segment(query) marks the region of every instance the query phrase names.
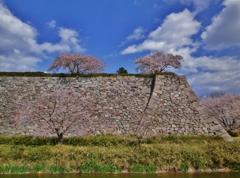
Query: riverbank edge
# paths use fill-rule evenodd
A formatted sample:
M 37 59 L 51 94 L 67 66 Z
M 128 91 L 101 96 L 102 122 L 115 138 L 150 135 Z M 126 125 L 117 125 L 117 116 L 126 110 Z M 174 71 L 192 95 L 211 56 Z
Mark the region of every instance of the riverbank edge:
M 149 173 L 143 172 L 128 172 L 130 171 L 117 172 L 111 173 L 113 172 L 107 172 L 103 173 L 97 172 L 91 173 L 93 172 L 87 173 L 75 172 L 57 173 L 42 172 L 40 173 L 29 172 L 21 173 L 0 173 L 0 175 L 22 175 L 27 174 L 25 175 L 31 174 L 35 174 L 42 175 L 40 174 L 46 175 L 50 175 L 55 174 L 53 175 L 64 174 L 115 174 L 113 175 L 118 174 L 167 174 L 178 173 L 182 174 L 183 173 L 187 174 L 206 173 L 237 173 L 240 171 L 232 170 L 225 170 L 219 169 L 221 170 L 201 170 L 195 171 L 197 170 L 191 171 L 186 171 L 188 172 L 180 171 L 175 172 L 169 171 L 158 171 Z
M 34 172 L 30 172 L 12 173 L 1 173 L 0 171 L 0 175 L 13 175 L 30 174 L 68 174 L 156 174 L 181 173 L 193 174 L 196 173 L 232 173 L 236 172 L 236 173 L 240 172 L 239 170 L 226 168 L 216 169 L 207 168 L 205 169 L 198 169 L 190 168 L 186 171 L 176 170 L 163 170 L 163 169 L 155 171 L 156 172 L 131 172 L 127 169 L 125 169 L 120 172 L 84 172 L 84 173 L 80 171 L 62 172 L 58 172 L 52 173 L 50 171 L 46 171 L 42 172 L 42 171 Z

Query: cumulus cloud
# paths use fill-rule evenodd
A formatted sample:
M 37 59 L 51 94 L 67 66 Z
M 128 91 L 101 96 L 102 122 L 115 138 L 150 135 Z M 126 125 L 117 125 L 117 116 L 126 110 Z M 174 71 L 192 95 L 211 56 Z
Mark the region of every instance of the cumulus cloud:
M 183 56 L 182 69 L 178 70 L 173 70 L 171 71 L 176 72 L 180 75 L 186 75 L 188 81 L 192 88 L 198 96 L 205 95 L 215 91 L 222 91 L 228 93 L 236 93 L 240 94 L 240 72 L 239 74 L 240 63 L 238 58 L 233 56 L 224 56 L 220 57 L 208 56 L 193 57 L 190 53 L 197 51 L 197 48 L 191 48 L 193 49 L 185 48 L 180 48 L 175 53 Z
M 30 40 L 29 43 L 31 47 L 31 50 L 35 52 L 35 53 L 42 54 L 48 52 L 46 53 L 61 52 L 68 52 L 72 50 L 76 52 L 81 52 L 85 51 L 85 49 L 79 45 L 78 32 L 77 32 L 74 30 L 62 27 L 58 29 L 58 35 L 59 35 L 61 39 L 59 43 L 54 44 L 46 42 L 42 44 L 38 44 L 35 40 Z
M 133 45 L 128 47 L 122 51 L 121 50 L 121 54 L 127 54 L 139 52 L 147 50 L 154 51 L 159 50 L 165 52 L 172 52 L 175 50 L 187 45 L 191 47 L 193 47 L 197 44 L 192 41 L 190 37 L 198 31 L 200 27 L 200 23 L 195 20 L 193 14 L 190 13 L 186 8 L 183 12 L 177 13 L 173 13 L 167 16 L 162 25 L 156 29 L 157 30 L 151 32 L 146 40 L 142 43 L 138 45 Z
M 132 34 L 129 36 L 127 38 L 128 41 L 133 40 L 137 40 L 141 39 L 145 37 L 143 34 L 144 31 L 143 30 L 141 27 L 138 27 L 138 28 L 134 30 L 133 34 Z
M 50 53 L 57 52 L 69 52 L 73 50 L 77 52 L 81 52 L 85 49 L 79 45 L 79 37 L 77 32 L 73 30 L 65 28 L 58 28 L 58 34 L 61 39 L 58 43 L 54 44 L 46 42 L 41 44 L 37 42 L 36 38 L 38 34 L 36 29 L 32 26 L 28 24 L 23 22 L 11 13 L 5 5 L 0 1 L 0 65 L 0 71 L 29 71 L 36 70 L 36 66 L 38 62 L 41 62 L 41 59 L 45 57 Z
M 139 40 L 145 38 L 144 31 L 142 27 L 139 27 L 135 29 L 132 34 L 128 36 L 124 42 L 122 42 L 120 46 L 122 46 L 128 42 L 134 40 Z
M 49 22 L 48 23 L 49 28 L 55 28 L 56 26 L 56 21 L 54 20 L 52 20 Z
M 202 11 L 208 7 L 210 2 L 209 0 L 199 0 L 201 1 L 197 0 L 180 0 L 181 3 L 186 4 L 190 4 L 192 3 L 194 7 L 195 11 L 195 13 L 201 12 Z
M 208 94 L 215 91 L 222 91 L 228 93 L 236 93 L 240 94 L 239 92 L 240 90 L 240 75 L 239 70 L 240 66 L 239 59 L 238 59 L 234 57 L 220 57 L 222 58 L 208 57 L 205 56 L 193 59 L 192 58 L 193 63 L 195 66 L 197 71 L 196 73 L 192 73 L 188 71 L 186 66 L 184 73 L 188 75 L 188 81 L 192 87 L 193 89 L 199 96 Z
M 126 54 L 135 53 L 143 51 L 162 51 L 165 53 L 169 53 L 178 54 L 183 56 L 182 66 L 183 66 L 181 70 L 175 70 L 171 69 L 171 71 L 176 72 L 180 75 L 186 75 L 189 82 L 196 94 L 199 96 L 215 91 L 219 91 L 239 93 L 240 89 L 240 75 L 239 70 L 240 66 L 239 59 L 234 57 L 228 56 L 222 57 L 216 58 L 218 57 L 209 56 L 193 57 L 192 53 L 197 51 L 199 46 L 200 46 L 200 42 L 197 43 L 192 40 L 192 36 L 198 33 L 201 25 L 199 21 L 194 20 L 194 13 L 189 12 L 189 10 L 184 10 L 183 12 L 177 13 L 173 13 L 167 16 L 164 21 L 162 25 L 155 30 L 150 32 L 146 40 L 139 44 L 132 45 L 121 51 L 121 54 Z
M 209 49 L 214 50 L 218 50 L 229 47 L 235 45 L 236 45 L 240 46 L 240 37 L 239 33 L 240 25 L 240 5 L 239 0 L 225 0 L 222 4 L 226 7 L 216 16 L 212 19 L 212 24 L 206 27 L 206 29 L 201 35 L 202 38 L 204 43 L 206 44 L 206 48 Z
M 37 66 L 35 65 L 39 62 L 41 62 L 41 60 L 40 58 L 33 55 L 27 55 L 23 53 L 16 52 L 12 54 L 7 56 L 8 55 L 0 55 L 0 71 L 34 71 L 34 68 L 35 70 Z
M 204 10 L 209 7 L 209 6 L 211 2 L 213 3 L 217 3 L 222 0 L 210 0 L 212 1 L 208 0 L 163 0 L 167 3 L 174 3 L 179 2 L 183 4 L 188 6 L 193 5 L 194 10 L 194 14 L 196 14 Z
M 82 52 L 85 50 L 85 49 L 80 46 L 79 43 L 80 42 L 78 36 L 79 38 L 78 32 L 77 32 L 74 30 L 66 28 L 59 28 L 59 29 L 58 33 L 61 38 L 60 44 L 65 45 L 67 45 L 75 51 Z

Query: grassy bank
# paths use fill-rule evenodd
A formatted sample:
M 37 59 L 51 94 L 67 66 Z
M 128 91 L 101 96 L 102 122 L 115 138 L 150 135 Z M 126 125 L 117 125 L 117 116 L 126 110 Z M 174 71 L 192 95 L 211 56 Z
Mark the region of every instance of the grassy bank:
M 217 169 L 240 170 L 240 141 L 229 142 L 217 137 L 195 136 L 179 136 L 157 137 L 143 140 L 140 148 L 135 137 L 117 136 L 108 135 L 106 136 L 101 136 L 65 139 L 65 145 L 53 145 L 51 141 L 48 141 L 48 145 L 42 145 L 40 137 L 37 143 L 35 139 L 34 145 L 32 140 L 37 138 L 30 138 L 27 145 L 20 139 L 27 139 L 23 137 L 15 138 L 0 136 L 0 173 L 44 172 L 54 173 L 75 172 L 120 172 L 124 171 L 133 172 L 145 172 L 168 171 L 186 171 L 190 168 L 197 169 Z

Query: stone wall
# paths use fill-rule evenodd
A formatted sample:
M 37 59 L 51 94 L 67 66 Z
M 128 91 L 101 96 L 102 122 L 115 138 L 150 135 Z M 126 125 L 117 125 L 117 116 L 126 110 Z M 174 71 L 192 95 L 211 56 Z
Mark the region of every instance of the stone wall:
M 81 135 L 107 134 L 107 133 L 116 134 L 139 134 L 143 136 L 152 136 L 162 134 L 200 135 L 218 135 L 229 139 L 230 137 L 216 119 L 210 117 L 205 114 L 204 107 L 200 104 L 198 99 L 188 84 L 185 76 L 163 75 L 158 75 L 154 78 L 144 78 L 129 76 L 123 77 L 119 76 L 115 77 L 73 78 L 41 77 L 0 77 L 0 134 L 11 135 L 17 134 L 28 135 L 35 135 L 34 127 L 39 127 L 38 123 L 27 123 L 21 127 L 15 128 L 14 115 L 16 111 L 16 101 L 21 98 L 28 98 L 41 93 L 46 93 L 65 90 L 70 88 L 76 91 L 84 91 L 86 96 L 92 98 L 95 102 L 98 109 L 92 118 L 90 122 L 83 122 L 81 128 L 82 130 Z M 77 136 L 75 130 L 69 130 L 66 136 Z

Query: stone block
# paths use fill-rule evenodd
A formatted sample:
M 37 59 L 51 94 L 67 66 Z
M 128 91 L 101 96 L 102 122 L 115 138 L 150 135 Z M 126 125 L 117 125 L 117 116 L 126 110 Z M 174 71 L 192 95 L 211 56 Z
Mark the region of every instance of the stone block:
M 142 119 L 149 130 L 144 134 L 151 135 L 157 132 L 168 133 L 188 134 L 193 133 L 193 128 L 200 134 L 225 134 L 226 132 L 222 127 L 216 126 L 217 121 L 209 116 L 203 116 L 205 112 L 187 82 L 186 77 L 182 76 L 166 76 L 161 75 L 156 76 L 155 87 L 152 95 L 150 95 L 152 83 L 152 78 L 125 77 L 121 76 L 115 77 L 77 78 L 67 78 L 59 80 L 59 78 L 49 78 L 41 77 L 32 79 L 27 77 L 25 78 L 4 77 L 4 80 L 1 80 L 1 88 L 0 97 L 4 107 L 0 107 L 1 118 L 7 118 L 12 114 L 11 109 L 5 113 L 5 108 L 14 108 L 14 103 L 16 98 L 32 97 L 33 94 L 44 93 L 56 90 L 63 90 L 71 88 L 76 91 L 86 91 L 86 98 L 93 98 L 98 109 L 90 127 L 85 121 L 83 126 L 91 129 L 87 132 L 92 134 L 101 133 L 109 133 L 120 134 L 133 133 L 138 126 L 138 121 Z M 15 132 L 17 133 L 32 133 L 36 127 L 33 122 L 33 127 L 26 125 Z M 1 121 L 1 133 L 12 133 L 12 127 L 5 126 L 8 122 Z M 69 131 L 68 135 L 77 135 L 74 129 Z M 200 119 L 203 124 L 198 125 Z M 201 117 L 197 112 L 201 111 Z M 127 129 L 118 129 L 125 127 Z M 145 111 L 146 115 L 143 114 Z M 18 89 L 11 88 L 14 87 Z

